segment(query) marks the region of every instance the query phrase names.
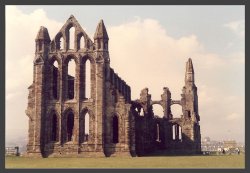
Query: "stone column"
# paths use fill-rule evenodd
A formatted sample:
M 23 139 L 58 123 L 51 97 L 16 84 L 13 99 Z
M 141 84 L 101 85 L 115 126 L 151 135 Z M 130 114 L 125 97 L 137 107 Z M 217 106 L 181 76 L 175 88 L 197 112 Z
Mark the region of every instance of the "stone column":
M 34 123 L 35 121 L 34 128 L 35 126 L 34 131 L 33 141 L 34 139 L 32 151 L 28 151 L 28 153 L 32 153 L 33 156 L 40 157 L 42 156 L 41 146 L 42 138 L 42 125 L 43 107 L 43 82 L 44 78 L 43 74 L 44 62 L 40 62 L 34 65 L 35 71 L 35 77 L 34 81 L 35 91 L 35 110 Z
M 95 117 L 96 115 L 95 123 L 95 150 L 97 155 L 104 156 L 103 144 L 103 140 L 104 128 L 103 130 L 104 124 L 103 120 L 104 112 L 104 84 L 105 78 L 103 68 L 104 70 L 104 62 L 101 60 L 97 60 L 96 65 L 96 78 L 95 97 Z
M 76 61 L 75 59 L 75 72 L 74 89 L 74 99 L 77 101 L 75 107 L 76 113 L 75 111 L 74 120 L 74 136 L 73 143 L 77 145 L 80 141 L 79 140 L 79 126 L 80 110 L 80 82 L 81 84 L 80 79 L 80 69 L 81 65 L 80 61 L 80 57 L 77 57 Z

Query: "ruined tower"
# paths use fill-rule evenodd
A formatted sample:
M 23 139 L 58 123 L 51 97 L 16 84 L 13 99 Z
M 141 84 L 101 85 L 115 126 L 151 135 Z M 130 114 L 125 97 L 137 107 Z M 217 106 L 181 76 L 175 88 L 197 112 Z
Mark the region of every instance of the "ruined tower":
M 181 96 L 182 96 L 181 100 L 183 115 L 184 115 L 183 120 L 184 118 L 182 125 L 182 132 L 184 136 L 184 140 L 186 140 L 186 145 L 187 145 L 194 151 L 201 151 L 201 145 L 200 141 L 201 139 L 200 132 L 200 128 L 199 124 L 200 118 L 198 111 L 198 101 L 197 88 L 195 84 L 195 80 L 193 64 L 191 58 L 189 58 L 186 64 L 185 82 L 185 86 L 183 88 Z
M 35 40 L 35 57 L 33 63 L 33 81 L 29 88 L 28 105 L 26 113 L 29 118 L 29 125 L 27 151 L 27 156 L 38 157 L 92 157 L 127 156 L 144 155 L 159 150 L 176 153 L 199 153 L 200 149 L 200 130 L 199 121 L 197 88 L 194 82 L 194 72 L 191 59 L 189 59 L 186 65 L 185 84 L 182 95 L 181 100 L 172 100 L 170 91 L 168 87 L 163 87 L 163 93 L 160 100 L 152 101 L 148 88 L 143 89 L 140 95 L 140 99 L 131 101 L 131 91 L 130 87 L 110 66 L 109 45 L 109 37 L 105 26 L 103 20 L 98 23 L 93 41 L 90 38 L 72 14 L 66 22 L 51 41 L 48 30 L 44 27 L 41 27 Z M 173 118 L 171 111 L 171 105 L 178 104 L 182 106 L 183 114 L 182 118 Z M 160 118 L 154 114 L 152 107 L 155 103 L 163 107 L 163 118 Z M 73 69 L 70 64 L 74 65 Z
M 33 82 L 29 89 L 29 96 L 28 107 L 26 113 L 29 118 L 29 139 L 27 147 L 27 154 L 31 156 L 80 156 L 84 157 L 93 156 L 130 155 L 133 151 L 133 145 L 130 144 L 130 135 L 128 135 L 130 110 L 128 103 L 130 100 L 130 88 L 114 71 L 110 66 L 108 43 L 109 38 L 104 24 L 102 20 L 98 24 L 94 37 L 94 43 L 88 36 L 79 24 L 72 14 L 51 42 L 48 31 L 45 27 L 41 27 L 36 38 L 36 50 L 34 64 L 34 71 Z M 74 76 L 69 73 L 69 63 L 73 61 L 75 65 Z M 90 66 L 89 73 L 90 83 L 87 83 L 86 68 L 88 62 Z M 72 28 L 74 28 L 73 34 L 69 34 Z M 89 88 L 89 95 L 87 96 L 87 88 Z

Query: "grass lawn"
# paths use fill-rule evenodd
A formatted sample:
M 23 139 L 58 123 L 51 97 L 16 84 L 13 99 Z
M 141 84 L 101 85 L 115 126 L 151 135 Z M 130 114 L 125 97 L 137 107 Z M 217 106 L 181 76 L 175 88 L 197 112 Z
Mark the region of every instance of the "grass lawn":
M 171 156 L 149 157 L 121 157 L 99 158 L 35 158 L 13 157 L 5 157 L 5 167 L 8 168 L 245 168 L 245 155 L 243 154 L 241 155 L 228 155 L 194 156 Z

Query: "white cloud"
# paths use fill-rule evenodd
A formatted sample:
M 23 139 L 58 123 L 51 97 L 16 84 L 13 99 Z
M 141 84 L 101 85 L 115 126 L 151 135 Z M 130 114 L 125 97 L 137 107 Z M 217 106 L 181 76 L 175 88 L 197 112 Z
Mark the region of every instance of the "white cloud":
M 9 94 L 15 90 L 19 90 L 23 91 L 23 87 L 27 88 L 32 82 L 32 75 L 33 66 L 33 62 L 35 47 L 35 38 L 39 29 L 42 24 L 49 29 L 50 37 L 53 37 L 58 30 L 59 30 L 62 25 L 63 24 L 47 18 L 45 10 L 39 9 L 29 14 L 26 14 L 21 11 L 15 6 L 7 6 L 6 9 L 6 92 Z
M 244 99 L 233 92 L 228 92 L 227 87 L 233 87 L 238 82 L 238 78 L 232 78 L 232 74 L 231 69 L 234 68 L 244 75 L 244 72 L 236 69 L 244 68 L 244 54 L 236 52 L 235 56 L 224 58 L 213 52 L 207 52 L 205 47 L 201 43 L 198 37 L 194 34 L 184 36 L 180 38 L 175 38 L 168 34 L 166 29 L 156 20 L 152 19 L 141 19 L 138 17 L 131 21 L 115 26 L 107 26 L 107 30 L 109 35 L 111 67 L 131 86 L 132 92 L 132 100 L 139 97 L 141 89 L 147 87 L 154 100 L 160 99 L 164 86 L 169 87 L 172 93 L 172 99 L 180 99 L 181 90 L 184 84 L 185 63 L 190 56 L 193 60 L 199 97 L 199 108 L 201 120 L 202 135 L 211 135 L 212 138 L 222 136 L 228 128 L 232 129 L 232 136 L 235 136 L 242 132 L 244 125 Z M 13 6 L 7 6 L 6 9 L 6 128 L 8 134 L 16 135 L 20 135 L 20 128 L 27 130 L 28 122 L 24 112 L 26 108 L 28 92 L 27 88 L 32 82 L 32 74 L 35 42 L 35 38 L 40 26 L 43 25 L 48 28 L 51 39 L 59 30 L 63 24 L 48 18 L 42 9 L 36 10 L 29 14 L 25 14 Z M 227 117 L 238 117 L 234 123 L 238 123 L 241 128 L 237 129 L 235 124 L 232 124 L 232 118 Z M 239 61 L 235 67 L 235 61 Z M 13 110 L 13 104 L 17 106 Z M 218 129 L 226 129 L 218 132 Z M 235 81 L 230 83 L 230 80 Z M 244 138 L 244 135 L 239 138 Z
M 25 110 L 27 106 L 28 89 L 27 89 L 32 82 L 33 72 L 33 63 L 35 47 L 35 38 L 39 29 L 41 25 L 43 25 L 48 28 L 50 37 L 54 37 L 57 31 L 62 27 L 62 23 L 49 19 L 46 15 L 45 11 L 41 9 L 36 10 L 29 14 L 26 14 L 21 11 L 15 6 L 6 6 L 6 73 L 6 132 L 10 139 L 14 136 L 18 136 L 22 135 L 27 134 L 28 120 L 25 114 Z M 15 105 L 15 109 L 13 109 L 13 105 Z
M 195 34 L 187 35 L 180 38 L 175 38 L 168 34 L 166 30 L 156 21 L 152 19 L 141 19 L 137 17 L 134 21 L 122 24 L 118 26 L 112 26 L 108 27 L 108 31 L 110 39 L 110 43 L 111 65 L 115 70 L 132 88 L 132 99 L 139 98 L 140 90 L 147 86 L 154 100 L 160 99 L 162 92 L 162 88 L 165 86 L 169 87 L 172 94 L 172 99 L 180 99 L 181 90 L 184 84 L 185 63 L 190 56 L 193 61 L 199 98 L 199 110 L 201 118 L 201 123 L 202 135 L 207 135 L 219 139 L 222 135 L 227 136 L 227 129 L 235 129 L 231 135 L 238 139 L 238 134 L 242 133 L 241 139 L 244 138 L 244 98 L 226 88 L 231 88 L 235 87 L 235 82 L 241 85 L 240 80 L 232 77 L 234 72 L 232 69 L 236 70 L 240 75 L 244 76 L 244 71 L 241 70 L 244 65 L 244 54 L 239 52 L 234 55 L 222 57 L 218 54 L 206 51 L 205 47 L 201 43 Z M 179 113 L 178 108 L 173 107 L 174 112 Z M 163 111 L 159 108 L 157 114 Z M 233 114 L 236 108 L 239 112 Z M 242 128 L 237 129 L 239 123 Z M 218 128 L 223 130 L 218 132 Z M 232 122 L 233 119 L 238 121 Z
M 245 35 L 245 21 L 243 20 L 236 20 L 238 21 L 233 21 L 223 25 L 228 28 L 236 34 L 243 38 Z

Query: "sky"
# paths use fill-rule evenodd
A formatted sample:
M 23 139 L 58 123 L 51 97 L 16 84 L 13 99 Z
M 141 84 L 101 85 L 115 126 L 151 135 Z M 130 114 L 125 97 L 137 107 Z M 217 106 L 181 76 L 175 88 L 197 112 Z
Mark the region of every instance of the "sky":
M 132 100 L 139 98 L 141 89 L 148 87 L 153 100 L 159 100 L 164 87 L 168 87 L 172 94 L 172 99 L 179 100 L 182 89 L 184 85 L 185 64 L 188 58 L 192 58 L 195 72 L 195 82 L 198 89 L 200 122 L 202 138 L 207 136 L 215 140 L 226 140 L 233 139 L 241 142 L 245 142 L 245 10 L 244 6 L 184 6 L 144 6 L 107 6 L 30 6 L 6 6 L 6 109 L 6 143 L 15 143 L 21 140 L 26 141 L 28 129 L 28 118 L 25 113 L 27 107 L 28 89 L 32 82 L 33 63 L 35 48 L 35 38 L 40 26 L 45 26 L 48 30 L 52 40 L 72 13 L 92 40 L 99 20 L 103 19 L 109 36 L 109 44 L 110 62 L 116 73 L 130 85 L 132 94 Z M 180 117 L 181 106 L 175 105 L 172 109 L 174 117 Z M 154 106 L 155 113 L 161 114 L 161 108 Z

